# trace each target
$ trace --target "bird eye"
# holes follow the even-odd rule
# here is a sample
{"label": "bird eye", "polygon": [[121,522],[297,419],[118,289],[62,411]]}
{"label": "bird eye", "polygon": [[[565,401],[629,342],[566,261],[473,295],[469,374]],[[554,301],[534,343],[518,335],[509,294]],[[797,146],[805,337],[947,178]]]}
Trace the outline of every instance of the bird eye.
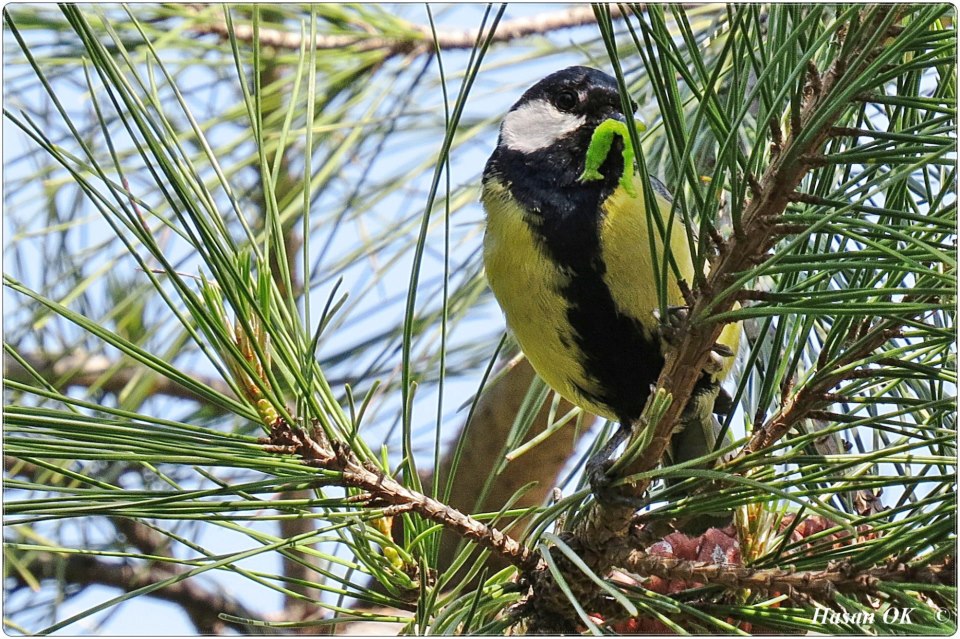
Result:
{"label": "bird eye", "polygon": [[579,101],[577,94],[569,90],[564,90],[557,95],[555,99],[555,104],[557,108],[563,111],[570,111],[576,107]]}

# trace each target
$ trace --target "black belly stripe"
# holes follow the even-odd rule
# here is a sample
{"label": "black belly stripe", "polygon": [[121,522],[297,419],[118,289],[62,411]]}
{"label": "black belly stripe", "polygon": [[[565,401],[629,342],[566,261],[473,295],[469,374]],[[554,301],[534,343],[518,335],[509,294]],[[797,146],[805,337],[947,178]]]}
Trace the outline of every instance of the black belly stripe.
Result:
{"label": "black belly stripe", "polygon": [[550,150],[525,155],[499,147],[485,168],[485,178],[496,177],[506,184],[514,197],[531,213],[528,219],[555,265],[570,277],[561,292],[567,302],[567,320],[574,330],[576,346],[581,352],[584,380],[569,380],[587,399],[605,406],[622,421],[632,420],[639,416],[663,365],[658,340],[647,336],[636,319],[620,313],[603,278],[607,268],[601,256],[599,230],[602,202],[615,190],[623,165],[618,139],[601,169],[605,180],[583,184],[576,180],[583,168],[583,151],[590,140],[571,137],[568,144],[553,145]]}
{"label": "black belly stripe", "polygon": [[639,416],[646,402],[651,386],[657,379],[664,364],[658,342],[647,337],[636,319],[618,312],[609,290],[603,281],[603,265],[601,261],[593,269],[577,272],[563,292],[568,301],[567,318],[575,332],[577,344],[584,358],[583,366],[586,376],[596,382],[599,390],[588,397],[608,407],[622,420],[632,420]]}

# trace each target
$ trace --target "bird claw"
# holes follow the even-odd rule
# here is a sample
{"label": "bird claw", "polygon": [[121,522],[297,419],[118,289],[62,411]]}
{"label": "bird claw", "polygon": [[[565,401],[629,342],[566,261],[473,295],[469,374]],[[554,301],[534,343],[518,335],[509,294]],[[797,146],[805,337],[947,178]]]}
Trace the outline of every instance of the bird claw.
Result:
{"label": "bird claw", "polygon": [[712,347],[706,364],[703,369],[708,373],[714,375],[723,371],[726,366],[725,359],[735,356],[735,351],[727,345],[717,342]]}
{"label": "bird claw", "polygon": [[713,413],[719,415],[729,415],[735,408],[733,398],[723,387],[719,388],[717,396],[714,401]]}
{"label": "bird claw", "polygon": [[[653,313],[659,324],[658,332],[661,339],[669,345],[675,347],[679,344],[680,330],[689,315],[689,306],[668,306],[664,317],[655,309]],[[727,345],[718,342],[712,346],[709,358],[704,367],[705,371],[712,375],[721,372],[725,367],[724,358],[735,356],[735,351]]]}
{"label": "bird claw", "polygon": [[715,352],[711,352],[703,368],[704,371],[711,375],[715,375],[721,372],[725,366],[722,358],[718,356]]}
{"label": "bird claw", "polygon": [[672,346],[676,346],[679,341],[679,331],[689,314],[689,306],[668,306],[665,313],[662,317],[658,310],[654,310],[653,314],[659,325],[659,335],[663,341]]}
{"label": "bird claw", "polygon": [[613,466],[613,459],[599,459],[600,455],[596,455],[587,462],[586,473],[594,499],[600,504],[607,507],[636,507],[638,503],[636,497],[628,493],[625,486],[612,486],[612,478],[606,473]]}
{"label": "bird claw", "polygon": [[598,503],[608,507],[637,507],[637,500],[628,490],[626,486],[612,486],[613,479],[607,474],[614,462],[612,457],[617,448],[629,437],[631,430],[630,426],[622,424],[605,445],[588,460],[585,471],[593,496]]}
{"label": "bird claw", "polygon": [[735,351],[727,345],[718,342],[714,344],[712,348],[712,352],[722,357],[731,357],[735,355]]}

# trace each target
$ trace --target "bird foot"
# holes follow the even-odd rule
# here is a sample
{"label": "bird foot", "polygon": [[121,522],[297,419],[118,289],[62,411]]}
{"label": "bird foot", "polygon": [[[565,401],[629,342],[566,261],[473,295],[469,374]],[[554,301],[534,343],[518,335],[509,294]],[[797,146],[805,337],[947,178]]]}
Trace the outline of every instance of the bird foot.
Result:
{"label": "bird foot", "polygon": [[668,306],[665,313],[662,317],[658,309],[653,310],[654,316],[659,324],[658,332],[661,339],[671,346],[677,346],[679,342],[680,330],[689,315],[689,306]]}
{"label": "bird foot", "polygon": [[[654,316],[659,322],[658,332],[661,339],[670,346],[675,347],[680,344],[680,331],[689,314],[689,306],[669,306],[662,318],[658,310],[654,310]],[[721,372],[725,367],[725,359],[734,356],[736,352],[728,346],[718,342],[713,345],[707,362],[704,367],[704,371],[712,375]]]}
{"label": "bird foot", "polygon": [[607,473],[613,464],[613,460],[607,459],[599,459],[595,457],[588,461],[586,471],[592,494],[595,500],[600,504],[606,507],[612,508],[629,507],[633,508],[638,507],[639,503],[635,495],[629,493],[626,486],[612,486],[613,479]]}
{"label": "bird foot", "polygon": [[608,507],[634,507],[638,506],[638,500],[629,490],[627,486],[612,486],[613,478],[608,473],[614,462],[612,457],[616,450],[624,441],[628,439],[631,431],[630,427],[621,423],[619,428],[605,445],[588,460],[585,471],[594,497],[597,502]]}
{"label": "bird foot", "polygon": [[726,368],[727,364],[725,360],[735,355],[735,351],[727,345],[717,342],[713,346],[706,362],[703,368],[704,371],[711,375],[715,375],[720,373]]}
{"label": "bird foot", "polygon": [[714,414],[723,415],[727,415],[735,409],[733,398],[726,390],[721,387],[719,390],[714,402],[713,411]]}

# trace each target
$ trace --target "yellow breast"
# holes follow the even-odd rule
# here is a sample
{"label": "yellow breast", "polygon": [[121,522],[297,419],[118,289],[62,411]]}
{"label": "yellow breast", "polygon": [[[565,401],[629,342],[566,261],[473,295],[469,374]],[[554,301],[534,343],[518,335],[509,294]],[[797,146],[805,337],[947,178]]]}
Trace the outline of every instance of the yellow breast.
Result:
{"label": "yellow breast", "polygon": [[[644,189],[639,175],[635,175],[633,180],[638,195],[634,198],[619,187],[606,201],[600,231],[602,249],[607,269],[604,279],[618,308],[627,314],[638,319],[645,329],[653,333],[657,327],[654,312],[658,307],[657,286],[655,279],[663,280],[666,270],[666,306],[681,306],[686,304],[677,282],[676,272],[689,285],[693,285],[694,267],[686,232],[677,214],[670,221],[671,203],[657,194],[658,212],[648,214],[644,205]],[[737,353],[741,331],[739,324],[726,324],[717,341]],[[724,358],[722,370],[716,375],[716,379],[723,380],[732,368],[734,357]],[[664,245],[670,246],[670,254],[676,269],[664,258]],[[656,225],[655,215],[659,216],[660,224]]]}
{"label": "yellow breast", "polygon": [[[487,213],[487,228],[484,240],[484,258],[488,281],[524,354],[544,381],[568,400],[595,414],[612,419],[617,419],[608,409],[583,396],[577,386],[594,394],[597,390],[595,381],[586,377],[567,317],[567,303],[561,293],[569,278],[547,254],[536,233],[528,224],[520,207],[504,185],[489,180],[484,186],[482,200]],[[632,197],[619,188],[606,200],[599,230],[602,255],[606,269],[603,279],[619,312],[636,319],[652,340],[655,334],[657,321],[654,314],[658,301],[654,272],[663,270],[664,236],[651,228],[645,211],[642,187],[637,180],[638,197]],[[682,278],[691,282],[693,269],[686,235],[681,224],[675,223],[667,238]],[[668,305],[682,305],[684,301],[671,269],[666,292]],[[721,341],[736,351],[739,327],[727,326]],[[660,216],[669,216],[670,203],[659,199]]]}
{"label": "yellow breast", "polygon": [[505,315],[507,323],[528,360],[548,385],[571,402],[599,415],[613,419],[612,414],[582,396],[574,384],[592,389],[593,383],[584,377],[583,369],[578,360],[571,329],[566,320],[567,304],[561,292],[568,279],[548,257],[535,234],[524,219],[522,211],[504,186],[493,181],[484,185],[482,198],[487,214],[487,227],[484,239],[484,260],[488,281]]}

